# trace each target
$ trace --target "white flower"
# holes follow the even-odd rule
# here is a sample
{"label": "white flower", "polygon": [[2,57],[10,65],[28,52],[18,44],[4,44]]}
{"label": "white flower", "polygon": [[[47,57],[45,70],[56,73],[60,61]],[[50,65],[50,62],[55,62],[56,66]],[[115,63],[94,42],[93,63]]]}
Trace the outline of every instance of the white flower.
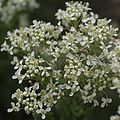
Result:
{"label": "white flower", "polygon": [[120,120],[120,116],[116,115],[115,116],[111,116],[110,119],[111,120]]}
{"label": "white flower", "polygon": [[101,101],[104,103],[101,104],[101,108],[102,108],[106,105],[107,106],[109,105],[107,104],[112,102],[112,99],[110,98],[106,98],[102,97]]}

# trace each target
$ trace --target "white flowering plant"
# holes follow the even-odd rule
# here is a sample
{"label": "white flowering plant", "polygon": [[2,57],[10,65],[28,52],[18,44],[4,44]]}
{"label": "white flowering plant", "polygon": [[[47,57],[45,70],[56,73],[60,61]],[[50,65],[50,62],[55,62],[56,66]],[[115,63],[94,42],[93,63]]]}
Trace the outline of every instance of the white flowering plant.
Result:
{"label": "white flowering plant", "polygon": [[[120,95],[120,41],[118,38],[118,29],[110,25],[111,20],[104,19],[100,19],[97,14],[93,13],[88,3],[76,2],[66,2],[66,10],[59,9],[56,15],[57,21],[58,21],[56,25],[52,25],[50,22],[46,23],[42,21],[33,20],[33,24],[28,27],[22,27],[18,29],[13,30],[12,32],[8,32],[5,42],[1,45],[1,51],[6,51],[13,56],[13,60],[10,64],[14,65],[15,73],[12,77],[12,79],[18,79],[19,84],[26,83],[26,86],[23,91],[18,88],[11,98],[12,98],[13,102],[11,102],[12,108],[8,109],[8,112],[16,111],[17,112],[23,109],[28,114],[32,114],[35,120],[40,119],[47,119],[47,117],[50,113],[54,113],[57,109],[55,106],[59,105],[59,101],[66,99],[67,102],[71,98],[75,101],[79,100],[78,107],[80,115],[83,111],[83,105],[89,105],[92,107],[91,111],[97,106],[103,107],[108,106],[108,104],[112,102],[112,99],[107,95],[106,88],[113,90],[116,89]],[[114,120],[120,120],[119,112],[118,110],[118,115],[113,116],[109,119]],[[81,119],[81,116],[74,115],[77,116],[75,120]],[[62,104],[60,107],[63,108]],[[78,98],[76,100],[73,98]]]}
{"label": "white flowering plant", "polygon": [[15,16],[16,13],[19,13],[26,10],[31,10],[39,7],[39,4],[34,0],[0,0],[0,22],[4,22],[6,24],[10,23],[11,21],[14,17],[12,16]]}

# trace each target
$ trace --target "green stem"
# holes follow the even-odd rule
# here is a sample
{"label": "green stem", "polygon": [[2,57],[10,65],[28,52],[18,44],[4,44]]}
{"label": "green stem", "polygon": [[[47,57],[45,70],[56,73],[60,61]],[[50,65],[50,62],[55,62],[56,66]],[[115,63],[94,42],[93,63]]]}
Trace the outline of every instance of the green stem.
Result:
{"label": "green stem", "polygon": [[42,120],[40,116],[41,115],[39,115],[34,112],[32,113],[34,120]]}

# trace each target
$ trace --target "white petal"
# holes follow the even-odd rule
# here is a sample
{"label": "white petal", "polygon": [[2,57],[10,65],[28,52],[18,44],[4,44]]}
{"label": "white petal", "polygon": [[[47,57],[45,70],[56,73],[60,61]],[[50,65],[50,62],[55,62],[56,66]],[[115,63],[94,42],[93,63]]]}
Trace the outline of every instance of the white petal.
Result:
{"label": "white petal", "polygon": [[23,83],[22,82],[22,80],[19,80],[19,84]]}
{"label": "white petal", "polygon": [[8,114],[9,113],[13,111],[13,109],[11,108],[9,109],[7,109]]}
{"label": "white petal", "polygon": [[12,78],[13,79],[17,79],[17,76],[13,75]]}
{"label": "white petal", "polygon": [[44,113],[42,116],[42,119],[45,119],[46,117]]}

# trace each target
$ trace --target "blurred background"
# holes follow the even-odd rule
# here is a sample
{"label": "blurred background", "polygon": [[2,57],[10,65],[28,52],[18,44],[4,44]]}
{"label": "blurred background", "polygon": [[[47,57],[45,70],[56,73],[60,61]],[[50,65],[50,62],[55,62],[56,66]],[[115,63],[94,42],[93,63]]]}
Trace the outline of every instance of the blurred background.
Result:
{"label": "blurred background", "polygon": [[[7,53],[0,53],[0,120],[33,120],[32,116],[30,114],[29,116],[27,115],[22,111],[21,111],[17,113],[13,112],[14,113],[7,113],[7,110],[10,106],[11,98],[12,92],[13,94],[18,87],[18,81],[16,80],[12,80],[11,77],[14,73],[13,66],[10,64],[11,58]],[[40,8],[28,13],[29,18],[26,18],[26,15],[19,16],[15,15],[13,21],[8,25],[3,24],[5,23],[0,22],[0,45],[2,44],[6,35],[7,31],[12,30],[19,27],[20,25],[21,24],[23,25],[25,19],[30,19],[29,24],[32,24],[32,20],[37,19],[35,20],[40,20],[48,22],[50,22],[53,24],[55,24],[56,23],[55,18],[55,13],[56,13],[58,9],[64,9],[65,7],[65,0],[38,0],[36,1],[40,4]],[[120,28],[120,0],[84,0],[85,2],[89,2],[90,6],[93,10],[94,12],[98,14],[100,18],[108,18],[112,19],[113,22],[112,23],[113,25]],[[113,99],[113,103],[107,107],[103,109],[97,108],[94,111],[90,119],[91,120],[109,120],[110,115],[114,115],[116,113],[118,104],[120,103],[115,92],[110,92],[110,97],[111,95]],[[21,23],[20,22],[18,25],[18,20],[21,19]],[[81,0],[76,0],[79,1]],[[70,0],[66,0],[68,1]]]}

